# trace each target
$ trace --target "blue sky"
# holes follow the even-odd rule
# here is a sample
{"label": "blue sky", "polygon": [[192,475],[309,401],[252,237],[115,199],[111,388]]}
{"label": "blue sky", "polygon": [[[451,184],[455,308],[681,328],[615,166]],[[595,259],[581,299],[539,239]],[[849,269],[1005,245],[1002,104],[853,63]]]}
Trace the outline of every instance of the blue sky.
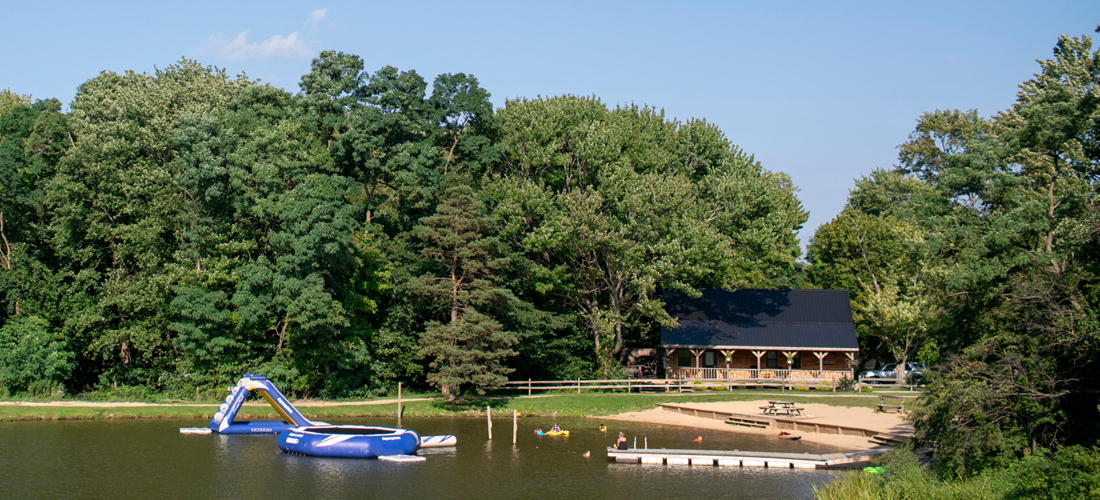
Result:
{"label": "blue sky", "polygon": [[462,72],[475,75],[500,107],[507,98],[569,94],[596,95],[609,105],[633,103],[662,107],[670,118],[700,117],[717,124],[733,142],[754,155],[769,169],[790,174],[811,217],[800,235],[803,242],[840,211],[855,178],[896,162],[897,145],[905,141],[920,113],[937,109],[976,109],[985,117],[1012,104],[1018,85],[1037,70],[1036,58],[1048,58],[1059,35],[1091,35],[1100,21],[1100,1],[992,2],[772,2],[527,2],[274,2],[252,3],[190,1],[161,6],[154,2],[54,2],[46,13],[38,3],[26,2],[5,6],[6,25],[0,32],[0,88],[70,102],[79,84],[103,71],[151,71],[187,56],[297,92],[297,82],[319,50],[333,49],[360,55],[372,71],[388,64],[404,70],[413,69],[430,81],[436,74]]}

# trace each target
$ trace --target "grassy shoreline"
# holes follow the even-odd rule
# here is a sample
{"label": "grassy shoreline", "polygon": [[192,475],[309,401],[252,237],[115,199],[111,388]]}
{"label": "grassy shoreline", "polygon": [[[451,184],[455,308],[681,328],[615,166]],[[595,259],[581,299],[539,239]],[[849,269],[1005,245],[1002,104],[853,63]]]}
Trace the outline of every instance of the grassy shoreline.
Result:
{"label": "grassy shoreline", "polygon": [[[441,399],[403,402],[403,417],[447,417],[484,415],[486,406],[491,407],[494,414],[510,414],[513,409],[524,415],[567,416],[600,416],[651,409],[658,403],[671,402],[709,402],[746,401],[778,397],[801,404],[812,403],[840,406],[873,408],[878,401],[875,395],[794,395],[790,393],[720,393],[687,394],[664,393],[654,394],[560,394],[533,396],[499,397],[470,397],[451,402]],[[187,406],[180,404],[163,404],[139,406],[78,406],[79,402],[67,402],[66,406],[36,406],[0,405],[0,421],[129,419],[144,418],[210,418],[217,410],[216,403],[205,406]],[[397,403],[371,404],[365,401],[363,405],[343,404],[336,406],[311,406],[306,403],[297,408],[309,418],[396,417]],[[268,405],[251,405],[241,408],[238,419],[276,419],[276,414]]]}

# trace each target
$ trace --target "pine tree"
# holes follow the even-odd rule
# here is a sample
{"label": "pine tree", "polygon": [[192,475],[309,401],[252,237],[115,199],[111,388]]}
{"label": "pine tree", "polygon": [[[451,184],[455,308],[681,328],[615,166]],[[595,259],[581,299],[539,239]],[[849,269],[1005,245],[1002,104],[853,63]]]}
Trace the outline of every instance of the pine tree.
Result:
{"label": "pine tree", "polygon": [[505,366],[504,361],[516,353],[511,349],[517,342],[515,333],[505,330],[493,314],[501,314],[517,301],[510,290],[501,286],[497,273],[507,265],[504,245],[495,237],[489,235],[493,226],[481,203],[474,199],[474,190],[464,185],[454,185],[445,191],[446,200],[437,207],[435,215],[423,218],[413,233],[426,244],[421,253],[425,258],[435,263],[435,271],[421,276],[412,286],[416,294],[428,297],[450,315],[446,322],[430,321],[420,339],[421,354],[432,358],[431,366],[435,371],[428,376],[429,381],[451,399],[456,398],[461,384],[473,384],[482,395],[485,389],[502,386],[513,369]]}

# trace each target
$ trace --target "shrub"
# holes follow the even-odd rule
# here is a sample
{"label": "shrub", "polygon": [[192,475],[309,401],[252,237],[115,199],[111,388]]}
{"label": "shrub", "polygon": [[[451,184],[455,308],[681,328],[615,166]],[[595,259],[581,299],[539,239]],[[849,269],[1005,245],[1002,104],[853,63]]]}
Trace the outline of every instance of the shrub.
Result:
{"label": "shrub", "polygon": [[30,386],[36,384],[33,393],[45,393],[44,398],[55,392],[54,387],[68,378],[73,366],[71,362],[74,355],[67,350],[67,345],[64,339],[50,329],[47,322],[36,316],[20,316],[10,319],[0,330],[0,378],[11,392],[32,392]]}
{"label": "shrub", "polygon": [[849,377],[845,377],[839,381],[837,385],[838,389],[847,390],[852,389],[855,385],[855,380]]}
{"label": "shrub", "polygon": [[28,384],[26,392],[27,396],[33,398],[59,398],[64,397],[65,393],[62,383],[49,380],[36,380]]}
{"label": "shrub", "polygon": [[860,392],[863,393],[870,393],[874,392],[873,388],[872,388],[868,386],[862,386]]}
{"label": "shrub", "polygon": [[1026,457],[1015,468],[1016,486],[1009,498],[1044,498],[1055,499],[1100,498],[1100,448],[1085,448],[1078,445],[1061,450],[1053,460],[1043,455]]}
{"label": "shrub", "polygon": [[878,460],[885,468],[884,474],[868,474],[860,472],[853,472],[820,488],[814,487],[815,498],[829,500],[864,499],[868,498],[883,499],[970,499],[977,500],[1005,498],[1013,487],[1013,477],[1008,471],[989,471],[976,477],[946,481],[940,479],[930,470],[921,466],[916,456],[906,449],[900,448]]}

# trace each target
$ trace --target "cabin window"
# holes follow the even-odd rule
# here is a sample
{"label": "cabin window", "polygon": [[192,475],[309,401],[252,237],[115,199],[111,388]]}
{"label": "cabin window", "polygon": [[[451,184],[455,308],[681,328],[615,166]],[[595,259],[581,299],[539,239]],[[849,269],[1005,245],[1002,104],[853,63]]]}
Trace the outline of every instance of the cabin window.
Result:
{"label": "cabin window", "polygon": [[778,368],[778,351],[767,351],[766,358],[766,368]]}
{"label": "cabin window", "polygon": [[716,359],[715,352],[709,350],[704,353],[703,358],[703,366],[708,368],[712,368],[716,367]]}
{"label": "cabin window", "polygon": [[691,367],[691,361],[690,352],[686,349],[677,349],[678,359],[678,367]]}

